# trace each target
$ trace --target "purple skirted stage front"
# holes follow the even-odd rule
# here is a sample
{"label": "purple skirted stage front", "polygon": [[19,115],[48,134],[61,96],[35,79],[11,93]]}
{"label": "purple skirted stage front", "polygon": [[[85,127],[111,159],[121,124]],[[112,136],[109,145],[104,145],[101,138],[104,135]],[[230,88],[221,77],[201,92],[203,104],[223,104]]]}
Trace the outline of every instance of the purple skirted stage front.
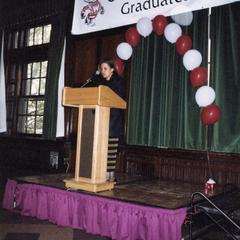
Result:
{"label": "purple skirted stage front", "polygon": [[122,240],[181,240],[181,227],[186,215],[186,209],[184,208],[174,210],[170,210],[134,204],[93,195],[76,192],[72,192],[60,189],[34,184],[22,184],[10,179],[6,185],[3,203],[3,208],[13,211],[13,204],[15,200],[16,205],[15,210],[19,211],[21,215],[35,217],[39,219],[46,220],[58,225],[81,229],[92,234],[98,234],[102,236],[107,236],[113,239]]}

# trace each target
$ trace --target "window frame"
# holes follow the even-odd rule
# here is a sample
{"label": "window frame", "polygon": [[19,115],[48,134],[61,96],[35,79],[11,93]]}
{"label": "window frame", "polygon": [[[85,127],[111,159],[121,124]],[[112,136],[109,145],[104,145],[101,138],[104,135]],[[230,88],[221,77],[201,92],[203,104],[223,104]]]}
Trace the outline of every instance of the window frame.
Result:
{"label": "window frame", "polygon": [[[45,95],[35,95],[37,96],[30,95],[29,98],[37,98],[44,101],[44,106],[46,102],[46,85],[48,80],[49,56],[49,52],[51,41],[51,34],[50,32],[49,42],[40,45],[36,45],[28,46],[26,40],[27,36],[27,32],[32,28],[42,27],[47,25],[51,25],[51,31],[52,29],[52,25],[50,21],[41,21],[34,24],[20,25],[16,26],[6,29],[5,34],[4,52],[4,56],[6,79],[6,93],[7,115],[7,135],[12,136],[30,137],[39,138],[43,138],[44,120],[44,115],[45,111],[43,111],[42,130],[42,134],[34,133],[26,133],[18,132],[18,118],[20,117],[19,110],[19,104],[21,100],[29,96],[22,96],[20,90],[21,92],[21,86],[23,79],[23,70],[24,66],[30,63],[48,61],[46,76],[45,87]],[[18,44],[19,48],[9,48],[9,38],[17,31],[25,34],[18,36]],[[15,75],[15,79],[11,79],[10,73],[11,67],[14,63],[17,67]],[[13,96],[9,96],[8,90],[10,85],[12,81],[14,81],[15,87]],[[12,111],[12,118],[9,118],[9,111]],[[36,124],[36,117],[35,119],[35,126]]]}

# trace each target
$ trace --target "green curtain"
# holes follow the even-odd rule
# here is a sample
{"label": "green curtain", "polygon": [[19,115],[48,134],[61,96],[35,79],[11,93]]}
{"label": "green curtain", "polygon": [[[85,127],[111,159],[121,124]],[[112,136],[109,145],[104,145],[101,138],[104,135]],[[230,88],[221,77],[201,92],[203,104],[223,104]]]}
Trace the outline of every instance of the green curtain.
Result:
{"label": "green curtain", "polygon": [[[164,37],[159,37],[154,34],[143,40],[134,52],[132,60],[132,67],[128,114],[128,120],[127,143],[131,144],[162,147],[166,147],[203,150],[226,152],[240,152],[240,126],[238,123],[240,120],[240,112],[238,111],[240,104],[240,73],[239,69],[240,57],[240,3],[232,3],[224,6],[213,8],[211,18],[211,69],[210,86],[213,87],[216,93],[216,99],[215,103],[220,106],[222,113],[220,121],[213,125],[207,127],[202,125],[200,121],[200,113],[201,109],[197,106],[195,99],[195,94],[197,89],[192,88],[189,79],[189,74],[185,69],[182,63],[182,57],[178,56],[175,50],[175,46],[168,43]],[[194,20],[191,25],[182,30],[193,38],[193,48],[198,50],[202,53],[203,59],[201,66],[207,67],[207,32],[208,10],[194,12]]]}
{"label": "green curtain", "polygon": [[213,151],[236,152],[240,152],[240,111],[239,113],[240,105],[240,72],[239,68],[240,60],[240,3],[235,3],[212,9],[211,25],[212,55],[212,61],[211,84],[216,92],[216,104],[220,106],[222,112],[222,116],[220,122],[209,129],[211,134],[210,149]]}
{"label": "green curtain", "polygon": [[43,131],[43,136],[45,139],[49,139],[56,140],[56,131],[57,115],[58,93],[58,82],[61,64],[62,56],[64,45],[64,41],[66,34],[66,22],[67,17],[66,12],[55,17],[51,20],[52,26],[51,37],[50,42],[48,62],[48,80],[46,84],[44,116]]}
{"label": "green curtain", "polygon": [[[175,49],[175,44],[170,44],[163,35],[161,37],[151,34],[150,36],[142,40],[138,47],[134,51],[132,62],[132,68],[129,99],[128,116],[127,144],[131,144],[162,147],[185,148],[189,149],[193,148],[202,149],[206,148],[206,132],[199,119],[200,110],[195,101],[195,95],[196,89],[192,89],[189,79],[189,72],[183,67],[182,57],[178,55]],[[193,40],[193,48],[201,52],[203,59],[202,66],[207,67],[207,44],[208,38],[207,33],[208,11],[203,9],[202,11],[194,12],[194,19],[192,24],[188,27],[182,28],[184,33],[188,34]]]}

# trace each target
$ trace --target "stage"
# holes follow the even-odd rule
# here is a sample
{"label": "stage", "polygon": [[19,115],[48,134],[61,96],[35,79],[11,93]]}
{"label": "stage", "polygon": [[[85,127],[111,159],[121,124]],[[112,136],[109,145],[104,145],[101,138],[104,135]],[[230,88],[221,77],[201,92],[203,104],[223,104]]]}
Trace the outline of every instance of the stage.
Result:
{"label": "stage", "polygon": [[[81,229],[89,233],[110,237],[113,239],[121,239],[138,240],[142,239],[151,240],[174,240],[181,239],[181,229],[189,207],[192,193],[197,192],[203,192],[204,185],[196,185],[156,179],[144,179],[139,176],[132,177],[125,175],[117,175],[117,183],[113,190],[96,193],[92,193],[83,191],[73,191],[65,188],[63,179],[72,178],[71,174],[55,174],[53,175],[31,176],[12,179],[9,179],[6,185],[3,203],[3,208],[21,213],[21,215],[34,217],[46,220],[58,225]],[[222,192],[220,188],[213,193],[216,195]]]}

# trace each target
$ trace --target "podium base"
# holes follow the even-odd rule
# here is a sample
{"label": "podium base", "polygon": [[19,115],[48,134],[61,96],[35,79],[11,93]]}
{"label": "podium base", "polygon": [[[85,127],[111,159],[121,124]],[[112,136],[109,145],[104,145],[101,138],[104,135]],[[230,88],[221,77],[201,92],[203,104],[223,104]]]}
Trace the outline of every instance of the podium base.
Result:
{"label": "podium base", "polygon": [[93,183],[89,183],[78,181],[77,181],[74,179],[66,179],[64,180],[66,188],[70,188],[79,190],[83,190],[91,192],[99,192],[107,190],[111,190],[113,189],[116,182],[108,182],[95,184]]}

